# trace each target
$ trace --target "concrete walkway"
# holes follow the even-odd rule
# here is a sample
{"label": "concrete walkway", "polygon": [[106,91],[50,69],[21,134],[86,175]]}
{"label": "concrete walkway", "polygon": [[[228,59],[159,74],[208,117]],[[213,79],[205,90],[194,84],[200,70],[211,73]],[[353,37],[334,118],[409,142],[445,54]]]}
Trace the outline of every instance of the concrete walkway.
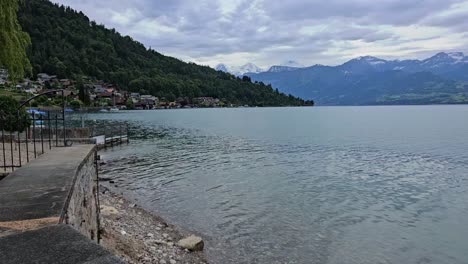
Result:
{"label": "concrete walkway", "polygon": [[[90,161],[89,156],[94,154],[94,145],[80,145],[71,147],[59,147],[16,170],[0,181],[0,263],[4,264],[15,263],[45,263],[49,264],[60,263],[123,263],[96,243],[76,230],[72,226],[63,224],[66,212],[70,202],[74,188],[77,174],[85,165],[85,161],[94,163],[94,156]],[[96,168],[88,167],[86,172],[91,173]],[[84,208],[92,208],[87,203]]]}
{"label": "concrete walkway", "polygon": [[56,225],[40,229],[21,233],[0,238],[0,263],[5,264],[48,264],[52,263],[61,264],[76,264],[80,263],[93,264],[107,264],[122,263],[119,259],[113,256],[107,251],[97,244],[88,239],[69,226],[65,225]]}
{"label": "concrete walkway", "polygon": [[93,145],[80,145],[82,146],[56,148],[51,152],[43,155],[10,174],[0,182],[0,209],[2,213],[0,215],[0,228],[1,222],[18,221],[46,218],[57,218],[57,224],[61,215],[69,194],[74,183],[75,173],[80,164],[93,148]]}

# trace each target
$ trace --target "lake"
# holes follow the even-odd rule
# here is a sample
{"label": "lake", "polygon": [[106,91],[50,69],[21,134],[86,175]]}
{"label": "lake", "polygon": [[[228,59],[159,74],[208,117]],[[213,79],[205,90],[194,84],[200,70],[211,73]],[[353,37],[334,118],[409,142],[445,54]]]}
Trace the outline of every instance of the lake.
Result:
{"label": "lake", "polygon": [[123,193],[145,208],[184,228],[203,236],[207,244],[206,253],[212,263],[451,263],[468,263],[468,106],[371,106],[365,107],[262,108],[161,110],[89,114],[88,118],[101,122],[127,121],[131,128],[131,143],[102,153],[108,164],[102,168],[101,176],[113,177]]}

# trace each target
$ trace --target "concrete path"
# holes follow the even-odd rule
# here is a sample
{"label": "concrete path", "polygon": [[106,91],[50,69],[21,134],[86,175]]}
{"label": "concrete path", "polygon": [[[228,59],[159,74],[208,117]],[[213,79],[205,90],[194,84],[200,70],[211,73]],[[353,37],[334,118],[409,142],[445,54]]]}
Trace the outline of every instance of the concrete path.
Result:
{"label": "concrete path", "polygon": [[40,229],[17,234],[0,238],[0,263],[5,264],[49,264],[53,263],[60,264],[77,264],[81,263],[85,264],[117,264],[122,262],[100,246],[91,241],[67,225],[56,225]]}
{"label": "concrete path", "polygon": [[0,209],[2,213],[0,215],[0,227],[2,222],[17,221],[55,217],[57,220],[61,217],[62,211],[74,182],[75,173],[80,164],[90,152],[94,146],[92,145],[83,145],[79,146],[55,148],[52,152],[42,155],[37,159],[30,162],[20,169],[18,169],[10,174],[0,182]]}
{"label": "concrete path", "polygon": [[59,147],[16,170],[0,181],[0,263],[5,264],[16,263],[20,264],[37,263],[51,264],[56,263],[123,263],[118,259],[112,256],[109,252],[68,225],[61,224],[74,187],[77,173],[84,165],[89,156],[94,154],[94,145],[79,145],[71,147]]}

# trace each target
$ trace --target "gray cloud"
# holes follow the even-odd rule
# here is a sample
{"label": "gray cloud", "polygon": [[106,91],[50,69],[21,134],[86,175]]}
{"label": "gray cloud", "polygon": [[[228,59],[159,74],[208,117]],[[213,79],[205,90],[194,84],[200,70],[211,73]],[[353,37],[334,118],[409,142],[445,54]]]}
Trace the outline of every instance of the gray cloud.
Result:
{"label": "gray cloud", "polygon": [[81,10],[92,19],[111,28],[115,28],[123,34],[131,35],[135,39],[163,53],[184,59],[212,65],[221,62],[232,64],[240,64],[250,61],[265,66],[291,59],[296,60],[304,64],[336,64],[354,56],[369,54],[386,57],[424,56],[443,49],[454,49],[466,47],[468,43],[468,36],[459,33],[466,32],[464,20],[468,11],[467,1],[457,0],[347,0],[293,0],[289,1],[269,0],[201,0],[197,1],[183,0],[121,0],[105,1],[83,0],[56,0],[54,1]]}

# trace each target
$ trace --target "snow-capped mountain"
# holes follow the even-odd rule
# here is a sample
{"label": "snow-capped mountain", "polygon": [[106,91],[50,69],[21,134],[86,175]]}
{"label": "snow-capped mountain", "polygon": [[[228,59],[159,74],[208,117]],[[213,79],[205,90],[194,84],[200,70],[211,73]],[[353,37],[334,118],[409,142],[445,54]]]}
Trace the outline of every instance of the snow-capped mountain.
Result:
{"label": "snow-capped mountain", "polygon": [[464,53],[460,52],[453,52],[447,53],[441,52],[432,57],[422,61],[421,64],[424,67],[429,67],[433,68],[438,67],[442,67],[446,65],[452,65],[459,64],[468,63],[468,57],[464,57]]}
{"label": "snow-capped mountain", "polygon": [[247,73],[259,73],[264,71],[263,69],[259,67],[252,63],[247,63],[247,64],[240,66],[228,66],[224,64],[219,64],[214,68],[217,70],[230,73],[237,76],[241,76]]}
{"label": "snow-capped mountain", "polygon": [[292,67],[276,65],[275,66],[271,66],[267,72],[277,73],[278,72],[293,71],[298,69],[300,69],[296,67]]}
{"label": "snow-capped mountain", "polygon": [[[446,53],[442,52],[423,60],[386,60],[371,56],[364,56],[352,59],[339,66],[333,67],[348,75],[351,74],[366,74],[374,72],[395,71],[412,72],[410,73],[423,72],[429,72],[453,79],[458,80],[463,80],[468,81],[468,57],[461,52],[452,52]],[[240,67],[228,66],[224,64],[220,64],[216,66],[216,70],[220,70],[226,72],[239,76],[257,74],[264,72],[261,68],[252,63],[248,63]],[[271,73],[277,73],[294,71],[300,69],[306,69],[310,68],[291,60],[280,64],[271,66],[266,72]]]}
{"label": "snow-capped mountain", "polygon": [[228,67],[224,64],[218,64],[215,68],[215,70],[219,71],[228,72],[229,72]]}
{"label": "snow-capped mountain", "polygon": [[303,68],[306,66],[304,65],[292,60],[291,60],[284,62],[278,65],[281,66],[296,68]]}
{"label": "snow-capped mountain", "polygon": [[465,84],[468,80],[468,57],[461,52],[452,52],[446,53],[442,52],[423,60],[387,60],[370,56],[365,56],[352,59],[338,66],[328,66],[318,65],[301,68],[284,68],[274,66],[267,72],[248,75],[252,80],[268,84],[282,92],[308,99],[312,98],[320,104],[343,104],[347,105],[364,104],[416,104],[439,103],[463,103],[468,102],[468,88]]}
{"label": "snow-capped mountain", "polygon": [[269,68],[268,72],[276,73],[278,72],[293,71],[302,68],[306,67],[305,66],[301,64],[291,60],[287,61],[278,65],[274,65]]}
{"label": "snow-capped mountain", "polygon": [[[259,67],[252,63],[248,63],[241,66],[228,66],[224,64],[218,64],[214,69],[225,72],[228,72],[237,76],[241,76],[247,74],[255,74],[265,72],[265,70]],[[305,66],[293,60],[289,60],[280,64],[271,66],[266,72],[277,72],[290,71],[305,67]]]}
{"label": "snow-capped mountain", "polygon": [[425,71],[434,73],[449,72],[454,72],[462,70],[468,65],[468,58],[461,52],[456,52],[446,53],[442,52],[423,60],[385,60],[370,56],[359,57],[351,60],[339,66],[340,69],[349,73],[360,74],[378,71],[379,72],[393,70],[409,72],[421,72]]}

